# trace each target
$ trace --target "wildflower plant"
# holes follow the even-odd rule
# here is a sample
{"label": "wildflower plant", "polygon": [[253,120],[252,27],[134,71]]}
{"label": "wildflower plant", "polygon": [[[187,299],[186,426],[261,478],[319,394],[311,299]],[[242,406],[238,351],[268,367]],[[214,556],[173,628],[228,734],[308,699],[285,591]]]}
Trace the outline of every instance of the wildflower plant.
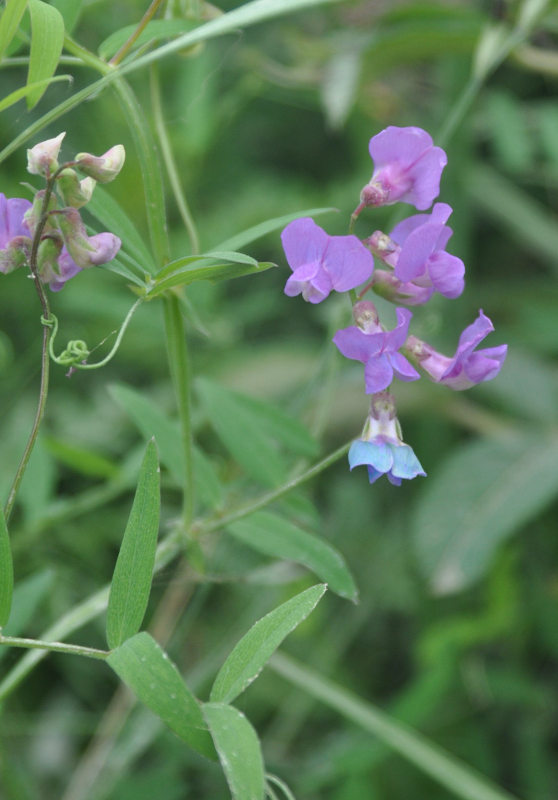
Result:
{"label": "wildflower plant", "polygon": [[[481,310],[477,320],[462,332],[454,358],[443,356],[426,343],[408,334],[413,313],[406,308],[396,307],[397,322],[392,331],[383,326],[373,302],[362,299],[370,289],[393,303],[424,306],[436,291],[451,300],[463,293],[465,268],[462,260],[444,250],[453,232],[446,223],[453,211],[447,203],[436,203],[430,214],[413,215],[400,222],[389,235],[377,230],[362,241],[387,269],[376,270],[373,261],[366,263],[355,236],[335,237],[336,247],[328,251],[328,236],[308,219],[291,222],[282,233],[283,248],[292,269],[294,254],[305,253],[299,259],[307,281],[302,289],[292,290],[293,275],[287,282],[285,293],[291,296],[302,292],[304,299],[316,304],[326,298],[330,290],[318,292],[311,281],[321,268],[323,285],[349,293],[355,325],[337,331],[332,340],[343,356],[364,363],[365,392],[372,395],[370,410],[361,439],[353,443],[349,452],[349,468],[364,464],[368,466],[369,479],[372,484],[384,473],[394,485],[425,473],[410,446],[400,436],[394,397],[388,391],[394,378],[406,382],[419,380],[421,375],[414,366],[423,370],[430,379],[457,391],[466,389],[496,377],[506,357],[507,345],[477,351],[476,346],[495,328]],[[426,210],[438,196],[442,171],[448,161],[445,152],[434,144],[429,134],[420,128],[391,126],[372,137],[369,148],[374,164],[374,174],[362,191],[359,204],[351,216],[350,228],[364,209],[402,202],[413,205],[419,210]],[[322,251],[328,253],[327,270],[320,260]],[[314,241],[324,242],[318,257]],[[355,290],[371,277],[370,282],[357,294]]]}
{"label": "wildflower plant", "polygon": [[[223,14],[209,4],[165,3],[166,19],[152,20],[162,3],[154,1],[137,25],[102,44],[98,55],[76,43],[57,6],[38,0],[7,2],[0,20],[0,51],[10,47],[27,6],[31,21],[28,82],[5,99],[3,109],[25,97],[33,109],[51,83],[64,46],[63,64],[92,68],[99,77],[35,120],[0,151],[0,162],[27,149],[27,173],[16,198],[0,194],[0,281],[14,281],[25,272],[29,306],[36,305],[36,338],[42,341],[38,403],[0,515],[0,647],[30,651],[9,667],[0,681],[0,700],[3,704],[49,653],[91,659],[113,689],[122,684],[193,753],[194,768],[216,775],[212,762],[219,763],[233,800],[292,800],[294,795],[283,779],[266,770],[259,735],[240,707],[243,693],[266,667],[366,728],[464,800],[479,786],[483,797],[496,798],[490,785],[441,749],[363,702],[361,715],[352,696],[276,650],[314,610],[328,589],[343,599],[358,601],[356,580],[337,546],[299,520],[317,513],[296,490],[348,454],[350,470],[365,466],[371,485],[383,477],[396,486],[427,473],[411,445],[404,441],[396,409],[397,383],[427,379],[457,392],[497,377],[506,356],[506,345],[478,348],[494,327],[484,312],[461,333],[454,356],[443,355],[413,334],[414,308],[428,303],[436,292],[449,301],[463,293],[465,268],[459,256],[449,253],[451,206],[437,201],[447,153],[422,128],[390,126],[370,138],[373,173],[362,189],[346,235],[330,235],[305,211],[267,220],[205,250],[186,198],[165,121],[157,61],[175,55],[194,57],[205,40],[308,6],[320,5],[321,0],[253,0]],[[27,523],[21,512],[23,478],[41,472],[31,461],[48,407],[51,368],[67,374],[66,391],[116,357],[132,318],[139,319],[148,306],[162,308],[164,343],[175,414],[168,414],[143,391],[121,384],[111,387],[111,396],[138,428],[142,453],[133,452],[105,490],[77,499],[72,514],[99,513],[98,499],[126,498],[127,513],[113,566],[94,592],[50,622],[42,637],[26,637],[27,609],[38,608],[45,594],[27,595],[24,546],[16,552],[14,532]],[[332,343],[343,357],[363,365],[362,393],[370,396],[370,408],[359,437],[321,458],[316,439],[299,420],[283,410],[193,374],[192,340],[208,333],[189,294],[192,284],[256,277],[276,265],[242,252],[265,234],[279,235],[289,270],[284,294],[317,305],[334,293],[347,295],[347,325],[336,332]],[[213,555],[224,539],[288,567],[288,578],[249,574],[254,583],[300,584],[269,611],[240,620],[242,630],[225,630],[209,654],[201,641],[172,651],[171,637],[199,584],[208,594],[221,577],[212,575]],[[57,313],[87,271],[100,282],[109,270],[127,287],[128,310],[106,355],[94,358],[97,347],[75,338],[61,348]],[[105,140],[98,150],[72,129],[70,111],[109,88],[113,93],[114,109],[130,127],[125,145]],[[104,186],[126,174],[131,147],[138,162],[137,192],[142,198],[147,242],[133,213]],[[387,233],[371,228],[362,240],[353,232],[357,218],[369,220],[375,208],[402,203],[418,210]],[[101,732],[103,750],[129,713],[117,699]],[[180,253],[168,237],[167,199],[178,210],[184,232]],[[94,797],[85,767],[68,781],[67,797]],[[126,76],[149,67],[149,104],[139,101]],[[151,592],[154,574],[175,570],[157,608]],[[395,324],[381,319],[372,292],[395,304]],[[221,448],[216,456],[202,448],[204,424]],[[87,645],[71,640],[88,624],[92,639]],[[47,507],[52,520],[64,515],[64,500]],[[68,463],[76,460],[75,449],[59,447]],[[199,591],[192,605],[203,610],[204,594]],[[50,129],[65,114],[65,132]],[[165,179],[173,191],[166,199]],[[48,44],[39,32],[50,31]]]}

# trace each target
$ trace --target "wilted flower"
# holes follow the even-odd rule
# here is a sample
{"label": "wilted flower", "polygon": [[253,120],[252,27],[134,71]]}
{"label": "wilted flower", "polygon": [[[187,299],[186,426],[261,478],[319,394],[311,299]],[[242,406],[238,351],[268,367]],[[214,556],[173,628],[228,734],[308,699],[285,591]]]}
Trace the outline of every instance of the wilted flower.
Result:
{"label": "wilted flower", "polygon": [[447,157],[442,148],[434,146],[431,136],[425,131],[417,127],[401,127],[389,126],[371,139],[369,145],[369,151],[374,164],[374,171],[371,179],[361,192],[361,204],[355,212],[355,216],[366,206],[375,206],[390,205],[398,201],[410,203],[420,210],[426,210],[438,195],[441,173],[447,162]]}
{"label": "wilted flower", "polygon": [[354,306],[353,311],[357,325],[340,330],[335,334],[333,341],[344,356],[365,363],[365,384],[367,393],[372,394],[382,391],[390,385],[394,375],[404,381],[412,381],[420,378],[419,374],[404,356],[397,352],[406,341],[408,328],[412,313],[404,308],[396,308],[397,324],[393,330],[385,331],[379,323],[373,304],[363,301]]}
{"label": "wilted flower", "polygon": [[78,211],[72,207],[61,210],[57,215],[58,222],[68,254],[80,269],[103,264],[114,258],[121,246],[121,240],[112,233],[106,232],[89,237]]}
{"label": "wilted flower", "polygon": [[385,474],[390,482],[395,485],[401,485],[402,479],[412,479],[418,475],[425,476],[426,474],[411,447],[402,441],[392,396],[385,391],[372,398],[371,408],[360,439],[353,442],[349,451],[349,465],[351,470],[357,466],[363,465],[367,466],[370,484],[375,482],[380,477]]}
{"label": "wilted flower", "polygon": [[302,218],[292,222],[282,231],[281,238],[286,257],[293,273],[286,283],[285,292],[288,296],[294,296],[302,293],[304,299],[312,303],[319,303],[328,296],[331,291],[345,292],[358,286],[368,279],[373,272],[374,264],[372,255],[355,236],[330,236],[310,218]]}
{"label": "wilted flower", "polygon": [[494,378],[499,373],[507,353],[507,344],[475,351],[476,346],[494,329],[492,321],[480,310],[477,320],[463,331],[460,337],[457,350],[453,358],[442,355],[427,344],[411,335],[404,346],[406,350],[430,376],[435,381],[456,390],[465,390],[477,384]]}

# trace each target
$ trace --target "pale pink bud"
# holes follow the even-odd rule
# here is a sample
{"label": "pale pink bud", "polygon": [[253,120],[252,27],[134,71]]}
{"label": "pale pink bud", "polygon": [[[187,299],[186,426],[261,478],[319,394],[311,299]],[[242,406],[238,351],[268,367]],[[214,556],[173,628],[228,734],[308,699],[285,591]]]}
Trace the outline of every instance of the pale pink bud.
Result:
{"label": "pale pink bud", "polygon": [[65,136],[65,132],[63,132],[56,137],[39,143],[32,148],[27,150],[28,164],[27,170],[32,174],[48,177],[58,168],[58,157],[62,141]]}
{"label": "pale pink bud", "polygon": [[119,173],[123,166],[125,159],[125,150],[123,145],[115,145],[100,157],[96,157],[88,153],[80,153],[75,157],[76,164],[80,170],[100,183],[104,183],[112,181]]}

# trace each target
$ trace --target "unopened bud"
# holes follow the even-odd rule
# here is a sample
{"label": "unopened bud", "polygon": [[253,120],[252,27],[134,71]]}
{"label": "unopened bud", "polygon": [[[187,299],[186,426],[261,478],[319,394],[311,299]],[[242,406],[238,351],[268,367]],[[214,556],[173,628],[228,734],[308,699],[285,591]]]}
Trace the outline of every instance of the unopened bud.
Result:
{"label": "unopened bud", "polygon": [[366,333],[373,333],[380,329],[379,326],[379,319],[377,311],[373,303],[369,301],[359,301],[353,307],[353,317],[358,327]]}
{"label": "unopened bud", "polygon": [[44,283],[48,283],[59,278],[60,274],[58,263],[58,259],[62,250],[63,244],[62,238],[58,235],[50,235],[41,239],[38,249],[37,256],[37,271],[40,278]]}
{"label": "unopened bud", "polygon": [[62,170],[58,177],[58,187],[64,203],[67,206],[71,206],[75,208],[79,208],[85,205],[91,199],[96,182],[92,177],[86,177],[80,181],[76,172],[70,168]]}
{"label": "unopened bud", "polygon": [[[26,212],[24,216],[24,220],[31,234],[34,235],[42,215],[43,211],[43,205],[45,194],[45,190],[39,190],[34,196],[32,205]],[[48,209],[46,209],[47,213],[56,209],[57,205],[57,201],[55,196],[51,193],[49,200]],[[46,233],[56,229],[48,218],[43,232]]]}
{"label": "unopened bud", "polygon": [[11,239],[6,248],[0,251],[0,273],[8,274],[17,268],[27,263],[29,254],[31,249],[31,238],[24,236],[18,236]]}
{"label": "unopened bud", "polygon": [[44,176],[48,178],[58,167],[58,156],[63,138],[65,137],[65,131],[56,137],[39,143],[32,148],[27,150],[28,164],[27,170],[32,174]]}
{"label": "unopened bud", "polygon": [[374,254],[387,264],[395,268],[396,267],[401,247],[386,234],[381,231],[375,231],[368,239],[364,240],[364,244],[370,248]]}
{"label": "unopened bud", "polygon": [[62,233],[67,250],[76,265],[82,269],[103,264],[113,259],[121,245],[120,239],[112,233],[104,232],[88,238],[86,230],[79,213],[75,208],[67,208],[60,211],[58,215],[59,226]]}
{"label": "unopened bud", "polygon": [[94,156],[88,153],[80,153],[76,156],[75,161],[78,168],[88,176],[101,183],[111,182],[118,175],[123,166],[125,159],[125,150],[123,145],[116,145],[99,157]]}

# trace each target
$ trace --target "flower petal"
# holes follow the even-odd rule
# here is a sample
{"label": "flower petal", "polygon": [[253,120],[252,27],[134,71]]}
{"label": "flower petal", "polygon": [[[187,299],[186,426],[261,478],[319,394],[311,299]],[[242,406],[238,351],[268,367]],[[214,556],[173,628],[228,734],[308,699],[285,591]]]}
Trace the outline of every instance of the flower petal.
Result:
{"label": "flower petal", "polygon": [[367,334],[356,326],[350,326],[337,332],[333,338],[333,342],[345,357],[366,363],[370,358],[374,357],[381,351],[384,341],[385,334],[381,333],[373,334]]}
{"label": "flower petal", "polygon": [[402,444],[400,445],[389,445],[393,454],[393,466],[391,471],[392,477],[399,478],[412,479],[418,475],[427,476],[413,450],[409,445]]}
{"label": "flower petal", "polygon": [[327,246],[329,237],[310,217],[297,219],[288,224],[282,232],[281,237],[283,247],[289,265],[293,271],[302,265],[316,261],[320,262]]}
{"label": "flower petal", "polygon": [[365,385],[367,394],[374,394],[384,390],[391,384],[393,377],[393,369],[386,354],[370,358],[365,365]]}
{"label": "flower petal", "polygon": [[371,275],[374,268],[374,263],[372,255],[356,236],[350,235],[348,236],[333,236],[329,238],[323,261],[324,267],[331,277],[333,288],[339,292],[344,292],[363,284]]}
{"label": "flower petal", "polygon": [[427,267],[430,278],[435,289],[446,297],[452,299],[457,297],[463,292],[464,286],[464,281],[465,267],[462,260],[442,250],[432,254],[428,260]]}
{"label": "flower petal", "polygon": [[397,161],[402,167],[407,167],[414,163],[426,150],[432,147],[433,143],[431,136],[425,131],[417,127],[403,127],[389,126],[372,138],[369,143],[369,151],[376,171],[381,166]]}
{"label": "flower petal", "polygon": [[352,444],[349,451],[349,464],[351,471],[355,466],[367,465],[372,467],[382,474],[391,469],[393,462],[393,454],[389,446],[383,442],[377,443],[360,440],[356,440]]}

